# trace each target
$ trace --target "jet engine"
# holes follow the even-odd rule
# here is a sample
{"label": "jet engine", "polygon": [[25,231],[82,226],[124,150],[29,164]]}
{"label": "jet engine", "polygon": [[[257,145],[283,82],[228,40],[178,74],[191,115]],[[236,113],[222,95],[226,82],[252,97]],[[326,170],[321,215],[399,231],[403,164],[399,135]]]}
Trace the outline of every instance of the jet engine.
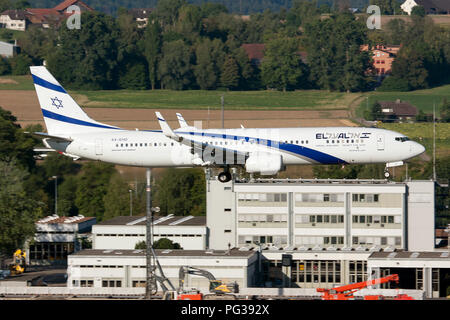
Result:
{"label": "jet engine", "polygon": [[245,166],[246,171],[250,173],[254,173],[258,172],[262,175],[273,175],[285,169],[284,168],[281,154],[276,154],[259,152],[258,153],[254,153],[249,156],[246,161]]}

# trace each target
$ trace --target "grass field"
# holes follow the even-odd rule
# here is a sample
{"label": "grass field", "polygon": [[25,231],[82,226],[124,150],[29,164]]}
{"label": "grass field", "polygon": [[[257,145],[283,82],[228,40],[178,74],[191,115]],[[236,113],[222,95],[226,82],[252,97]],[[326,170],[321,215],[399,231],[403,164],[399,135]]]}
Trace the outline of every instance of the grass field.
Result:
{"label": "grass field", "polygon": [[[356,93],[332,92],[317,90],[303,90],[288,92],[270,91],[266,90],[258,91],[224,91],[190,90],[181,91],[161,90],[113,90],[103,91],[69,91],[77,101],[84,107],[95,107],[99,108],[106,107],[118,108],[179,109],[221,109],[221,98],[223,94],[225,106],[229,110],[271,110],[275,109],[284,110],[347,110],[354,100],[360,98],[362,94]],[[30,76],[1,76],[0,81],[0,90],[35,90]]]}
{"label": "grass field", "polygon": [[227,109],[244,110],[271,110],[275,109],[286,110],[303,110],[307,109],[320,110],[331,110],[348,109],[350,103],[360,95],[335,92],[327,92],[316,90],[286,92],[286,93],[275,91],[213,91],[197,90],[175,91],[166,90],[144,91],[116,90],[114,91],[81,91],[76,93],[74,98],[86,107],[142,108],[156,108],[163,109],[167,108],[186,109],[220,109],[221,105],[221,96],[224,95],[224,103]]}
{"label": "grass field", "polygon": [[0,76],[0,90],[34,90],[34,87],[32,79],[30,75],[20,76],[16,76],[10,75],[8,76]]}

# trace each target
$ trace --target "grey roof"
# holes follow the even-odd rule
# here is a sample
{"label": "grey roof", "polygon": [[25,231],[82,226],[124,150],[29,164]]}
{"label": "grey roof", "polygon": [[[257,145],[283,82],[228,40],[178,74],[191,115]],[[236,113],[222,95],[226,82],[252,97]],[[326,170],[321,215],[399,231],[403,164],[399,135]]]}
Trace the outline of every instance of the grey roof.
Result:
{"label": "grey roof", "polygon": [[[170,225],[172,224],[178,226],[206,226],[206,216],[191,216],[188,220],[186,216],[179,216],[167,217],[167,220],[162,221],[158,223],[158,219],[163,218],[163,217],[158,216],[153,218],[153,220],[157,226],[164,225]],[[145,216],[119,216],[109,220],[98,223],[98,225],[144,225],[146,224]]]}
{"label": "grey roof", "polygon": [[448,256],[448,251],[421,252],[406,251],[386,252],[381,251],[379,252],[373,252],[369,257],[369,259],[426,259],[450,259],[449,254]]}
{"label": "grey roof", "polygon": [[[254,251],[241,251],[236,248],[229,250],[184,250],[156,249],[155,252],[158,258],[163,257],[206,257],[223,258],[230,257],[234,258],[239,257],[250,257],[257,253]],[[115,257],[122,256],[137,256],[137,257],[145,255],[145,250],[108,250],[90,249],[86,249],[72,254],[71,256],[111,256]]]}
{"label": "grey roof", "polygon": [[23,10],[7,10],[3,12],[2,11],[1,15],[7,15],[9,16],[11,20],[25,20],[26,18],[27,11]]}

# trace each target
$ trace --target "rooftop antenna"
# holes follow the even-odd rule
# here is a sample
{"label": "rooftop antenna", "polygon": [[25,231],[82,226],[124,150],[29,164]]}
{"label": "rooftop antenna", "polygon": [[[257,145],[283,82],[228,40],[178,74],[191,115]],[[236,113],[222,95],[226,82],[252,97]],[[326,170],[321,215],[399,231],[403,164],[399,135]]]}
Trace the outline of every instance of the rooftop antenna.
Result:
{"label": "rooftop antenna", "polygon": [[436,171],[436,141],[435,143],[436,137],[436,124],[435,105],[435,101],[433,104],[433,181],[435,181],[437,180]]}

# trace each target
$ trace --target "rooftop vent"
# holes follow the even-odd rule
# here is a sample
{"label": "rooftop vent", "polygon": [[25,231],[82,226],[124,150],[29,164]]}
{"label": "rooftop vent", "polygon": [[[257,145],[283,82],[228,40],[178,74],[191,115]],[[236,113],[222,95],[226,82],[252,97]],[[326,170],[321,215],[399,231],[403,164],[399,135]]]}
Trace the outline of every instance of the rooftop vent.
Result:
{"label": "rooftop vent", "polygon": [[392,252],[388,254],[390,255],[386,256],[389,258],[393,258],[398,254],[396,252]]}
{"label": "rooftop vent", "polygon": [[192,219],[193,218],[195,217],[193,216],[186,216],[188,217],[184,217],[176,221],[169,223],[170,226],[177,225],[181,223],[185,222]]}

